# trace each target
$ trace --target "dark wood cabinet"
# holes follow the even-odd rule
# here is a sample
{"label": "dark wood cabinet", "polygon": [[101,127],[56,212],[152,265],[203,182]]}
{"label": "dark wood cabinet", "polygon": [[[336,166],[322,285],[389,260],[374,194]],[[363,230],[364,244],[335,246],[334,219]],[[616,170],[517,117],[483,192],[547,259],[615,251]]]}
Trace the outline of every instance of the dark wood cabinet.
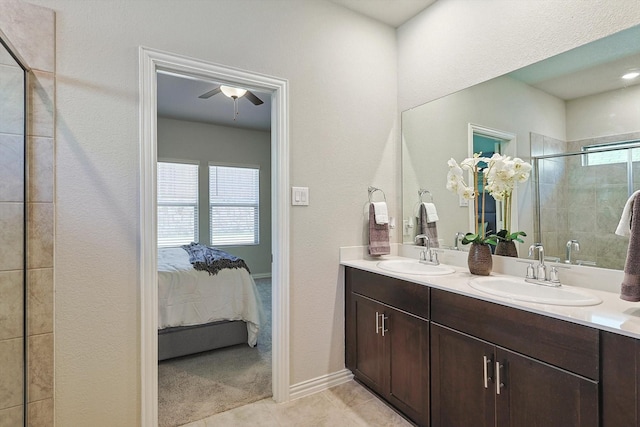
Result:
{"label": "dark wood cabinet", "polygon": [[601,336],[602,342],[601,354],[602,364],[602,427],[640,426],[640,340],[603,331]]}
{"label": "dark wood cabinet", "polygon": [[432,409],[431,419],[433,426],[452,427],[467,426],[490,427],[495,425],[495,393],[494,384],[492,379],[494,362],[493,354],[494,346],[488,343],[440,326],[431,324],[431,387]]}
{"label": "dark wood cabinet", "polygon": [[512,307],[353,268],[345,267],[345,315],[346,365],[357,379],[419,426],[448,427],[574,427],[640,427],[640,340]]}
{"label": "dark wood cabinet", "polygon": [[514,426],[523,427],[532,426],[595,427],[599,425],[598,410],[598,383],[457,331],[431,323],[432,374],[431,379],[432,407],[432,425],[440,427],[475,426]]}
{"label": "dark wood cabinet", "polygon": [[383,395],[386,370],[384,364],[384,342],[380,328],[381,323],[381,316],[384,312],[384,307],[380,304],[372,300],[358,295],[354,295],[352,301],[356,332],[354,365],[353,363],[352,370],[357,377],[370,388]]}
{"label": "dark wood cabinet", "polygon": [[[410,419],[420,426],[429,426],[429,325],[427,320],[381,301],[371,298],[389,292],[394,295],[394,283],[385,280],[384,276],[363,274],[359,270],[348,271],[346,283],[347,290],[346,323],[346,365],[354,374],[357,379],[379,395]],[[398,305],[404,306],[403,301],[393,300]],[[427,294],[423,297],[428,298],[428,288],[422,287]]]}
{"label": "dark wood cabinet", "polygon": [[496,367],[495,380],[502,385],[500,394],[496,394],[497,426],[530,426],[597,427],[599,423],[599,396],[598,383],[547,364],[508,350],[496,348]]}

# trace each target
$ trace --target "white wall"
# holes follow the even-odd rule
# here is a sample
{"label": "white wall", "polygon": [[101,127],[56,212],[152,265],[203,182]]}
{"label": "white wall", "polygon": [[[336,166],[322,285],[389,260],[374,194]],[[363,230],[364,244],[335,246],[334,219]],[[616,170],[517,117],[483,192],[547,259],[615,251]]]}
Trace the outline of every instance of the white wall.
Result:
{"label": "white wall", "polygon": [[567,102],[567,140],[572,141],[590,138],[630,133],[640,131],[640,84],[626,88],[571,100]]}
{"label": "white wall", "polygon": [[[200,183],[208,182],[208,163],[234,165],[251,165],[260,167],[260,243],[256,245],[235,246],[223,247],[224,250],[244,259],[250,268],[252,274],[262,275],[271,273],[271,193],[270,189],[271,165],[271,135],[269,131],[258,131],[164,118],[158,118],[157,137],[158,158],[198,161],[200,166]],[[210,236],[208,198],[208,185],[201,185],[199,197],[200,202],[199,221],[200,242],[210,245]]]}
{"label": "white wall", "polygon": [[344,369],[343,290],[339,282],[338,247],[363,244],[362,207],[367,199],[367,185],[384,187],[392,211],[397,210],[397,87],[395,30],[323,0],[281,0],[259,1],[233,0],[199,1],[113,0],[107,1],[33,0],[56,11],[57,120],[55,320],[56,420],[58,426],[136,426],[139,422],[139,270],[137,257],[139,226],[138,46],[146,46],[288,79],[290,88],[291,185],[310,187],[310,206],[291,208],[291,384]]}

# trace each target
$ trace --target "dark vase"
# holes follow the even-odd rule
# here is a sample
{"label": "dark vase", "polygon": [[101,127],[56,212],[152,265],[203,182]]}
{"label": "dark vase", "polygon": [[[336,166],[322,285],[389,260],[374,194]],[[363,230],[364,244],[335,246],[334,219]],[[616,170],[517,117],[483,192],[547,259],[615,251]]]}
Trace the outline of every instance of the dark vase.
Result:
{"label": "dark vase", "polygon": [[517,248],[514,241],[506,241],[500,240],[497,244],[495,250],[495,255],[505,256],[510,257],[518,257]]}
{"label": "dark vase", "polygon": [[490,274],[492,270],[492,255],[490,246],[487,244],[472,243],[469,251],[468,260],[468,265],[470,274],[486,276]]}

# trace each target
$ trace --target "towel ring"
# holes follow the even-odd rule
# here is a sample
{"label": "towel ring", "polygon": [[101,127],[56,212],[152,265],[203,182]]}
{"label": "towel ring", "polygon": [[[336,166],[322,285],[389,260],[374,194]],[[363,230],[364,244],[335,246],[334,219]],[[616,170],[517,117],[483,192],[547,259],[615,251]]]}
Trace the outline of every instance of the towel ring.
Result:
{"label": "towel ring", "polygon": [[380,191],[383,195],[384,200],[386,203],[386,196],[383,190],[380,189],[372,186],[369,186],[368,189],[368,197],[370,204],[372,201],[373,192],[374,194],[376,191]]}
{"label": "towel ring", "polygon": [[430,198],[430,202],[432,202],[434,201],[432,193],[428,190],[424,189],[420,189],[419,191],[418,189],[418,193],[421,204],[422,203],[424,202],[423,198],[424,194],[428,194]]}

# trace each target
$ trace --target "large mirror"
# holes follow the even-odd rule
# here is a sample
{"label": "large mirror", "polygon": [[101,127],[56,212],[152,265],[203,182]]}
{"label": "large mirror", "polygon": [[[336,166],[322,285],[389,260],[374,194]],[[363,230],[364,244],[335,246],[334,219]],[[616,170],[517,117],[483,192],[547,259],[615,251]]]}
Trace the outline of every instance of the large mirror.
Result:
{"label": "large mirror", "polygon": [[[520,257],[528,257],[528,246],[535,241],[543,242],[546,255],[559,261],[617,269],[623,269],[628,239],[614,234],[625,203],[633,191],[640,188],[640,147],[640,115],[640,77],[623,79],[622,75],[640,70],[640,25],[516,71],[402,112],[403,243],[413,244],[418,227],[418,210],[421,201],[434,203],[438,212],[437,231],[441,247],[454,248],[457,233],[472,231],[474,218],[469,203],[446,189],[449,158],[459,162],[477,151],[494,152],[521,158],[535,166],[531,178],[518,186],[513,198],[511,231],[522,230],[528,234],[518,249]],[[499,230],[503,220],[500,208],[488,203],[484,207],[491,213],[487,228]]]}

